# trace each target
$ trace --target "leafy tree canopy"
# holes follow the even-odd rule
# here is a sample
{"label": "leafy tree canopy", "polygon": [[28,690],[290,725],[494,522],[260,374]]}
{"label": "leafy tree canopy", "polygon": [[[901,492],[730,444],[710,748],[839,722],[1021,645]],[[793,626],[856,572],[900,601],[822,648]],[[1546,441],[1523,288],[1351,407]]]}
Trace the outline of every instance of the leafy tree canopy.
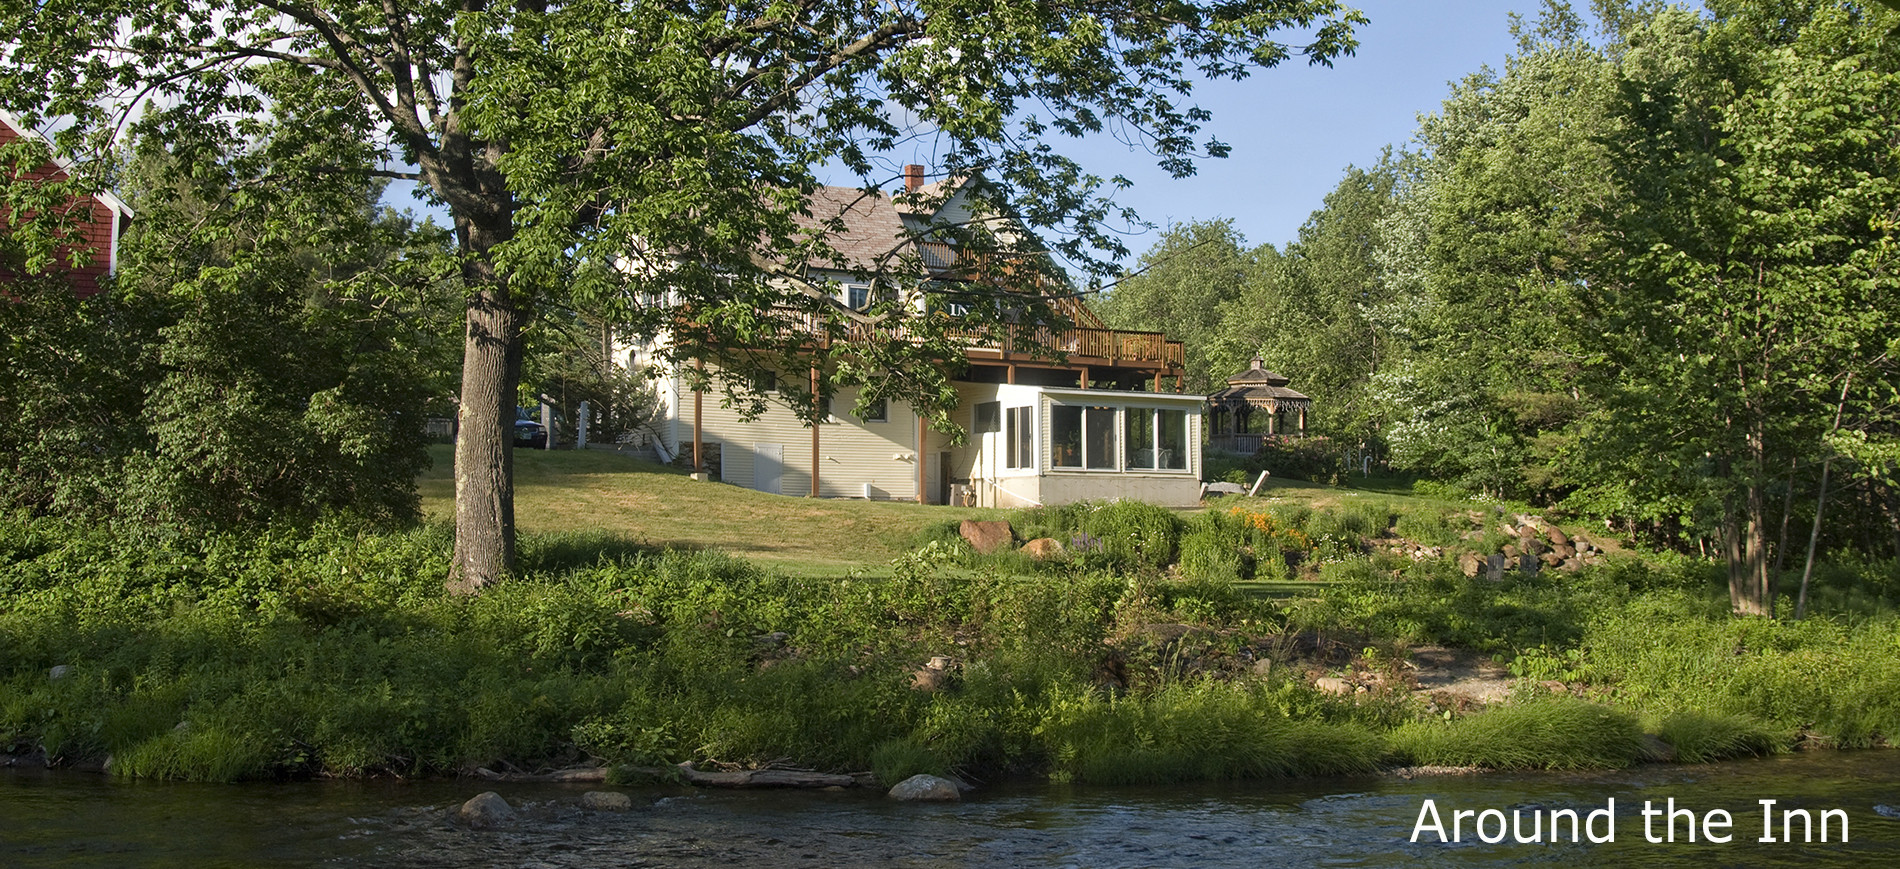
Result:
{"label": "leafy tree canopy", "polygon": [[[0,103],[30,119],[64,124],[62,144],[102,149],[124,123],[175,146],[234,150],[259,141],[285,158],[261,189],[297,191],[379,174],[413,177],[451,213],[468,301],[457,451],[457,574],[461,587],[476,588],[505,574],[514,559],[509,428],[522,361],[522,335],[540,301],[558,292],[617,306],[638,334],[676,328],[682,354],[701,355],[716,347],[838,348],[819,364],[854,371],[938,371],[953,344],[925,320],[892,303],[869,341],[850,340],[849,318],[796,281],[805,266],[830,260],[822,229],[795,220],[814,185],[814,167],[836,159],[872,186],[885,180],[877,156],[930,136],[945,173],[986,177],[992,214],[1007,212],[1038,235],[957,230],[967,241],[1021,254],[1041,251],[1040,236],[1084,264],[1120,248],[1099,224],[1114,213],[1098,179],[1050,147],[1048,139],[1114,130],[1147,142],[1164,168],[1187,175],[1197,154],[1222,155],[1227,146],[1201,133],[1209,114],[1187,101],[1196,77],[1237,78],[1297,55],[1321,64],[1350,51],[1361,16],[1330,0],[1028,4],[956,0],[652,3],[645,0],[550,2],[306,2],[146,4],[96,0],[59,4],[12,0],[1,6]],[[919,406],[941,417],[949,395],[941,376],[893,380]]]}

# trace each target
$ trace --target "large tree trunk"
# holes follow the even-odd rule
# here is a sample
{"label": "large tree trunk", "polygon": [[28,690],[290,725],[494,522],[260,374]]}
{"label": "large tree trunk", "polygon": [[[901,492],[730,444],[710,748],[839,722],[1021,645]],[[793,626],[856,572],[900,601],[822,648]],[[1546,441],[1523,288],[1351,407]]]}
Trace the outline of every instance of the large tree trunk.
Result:
{"label": "large tree trunk", "polygon": [[512,476],[513,425],[522,361],[521,335],[530,313],[514,301],[485,255],[507,232],[465,227],[463,249],[475,252],[464,271],[469,284],[458,434],[455,453],[456,511],[455,550],[447,587],[459,593],[473,593],[505,577],[514,568],[515,536]]}
{"label": "large tree trunk", "polygon": [[1727,568],[1732,611],[1742,615],[1774,616],[1775,582],[1768,572],[1765,533],[1765,493],[1761,484],[1765,443],[1757,427],[1749,433],[1747,440],[1749,478],[1738,499],[1731,500],[1723,522],[1723,553]]}

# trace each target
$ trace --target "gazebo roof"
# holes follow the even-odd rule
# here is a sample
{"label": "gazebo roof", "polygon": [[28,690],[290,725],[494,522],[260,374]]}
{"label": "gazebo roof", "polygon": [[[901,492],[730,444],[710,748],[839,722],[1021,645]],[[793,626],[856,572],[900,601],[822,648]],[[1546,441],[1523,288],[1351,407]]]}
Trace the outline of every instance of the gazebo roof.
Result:
{"label": "gazebo roof", "polygon": [[1261,356],[1254,356],[1249,369],[1228,378],[1229,388],[1211,395],[1208,400],[1210,405],[1232,408],[1247,407],[1260,408],[1275,412],[1284,407],[1289,408],[1310,406],[1311,400],[1309,396],[1287,387],[1289,379],[1277,373],[1263,368]]}

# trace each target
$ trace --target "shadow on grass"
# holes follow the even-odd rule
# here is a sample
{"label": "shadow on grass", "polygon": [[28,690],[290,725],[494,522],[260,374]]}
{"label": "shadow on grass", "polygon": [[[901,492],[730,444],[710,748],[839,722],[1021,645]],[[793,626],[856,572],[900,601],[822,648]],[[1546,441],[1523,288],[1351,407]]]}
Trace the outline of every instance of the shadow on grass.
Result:
{"label": "shadow on grass", "polygon": [[600,530],[577,530],[563,532],[528,534],[521,535],[517,566],[524,573],[569,571],[593,566],[603,563],[624,565],[671,550],[697,551],[703,547],[673,543],[662,545],[631,539],[612,532]]}

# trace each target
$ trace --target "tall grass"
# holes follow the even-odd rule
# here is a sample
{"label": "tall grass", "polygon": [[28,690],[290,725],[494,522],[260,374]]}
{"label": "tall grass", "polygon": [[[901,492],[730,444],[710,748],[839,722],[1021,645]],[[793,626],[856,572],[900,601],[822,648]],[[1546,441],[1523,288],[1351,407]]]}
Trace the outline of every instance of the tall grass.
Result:
{"label": "tall grass", "polygon": [[1508,705],[1449,722],[1425,721],[1403,724],[1390,735],[1393,754],[1415,764],[1483,767],[1497,769],[1581,769],[1625,767],[1637,761],[1643,752],[1642,731],[1634,714],[1571,698],[1553,698],[1542,701]]}
{"label": "tall grass", "polygon": [[1379,736],[1363,726],[1288,718],[1261,689],[1201,682],[1170,686],[1149,697],[1105,700],[1087,695],[1057,695],[1051,699],[1047,718],[1038,731],[1059,778],[1085,783],[1118,784],[1364,773],[1377,767],[1384,745]]}

